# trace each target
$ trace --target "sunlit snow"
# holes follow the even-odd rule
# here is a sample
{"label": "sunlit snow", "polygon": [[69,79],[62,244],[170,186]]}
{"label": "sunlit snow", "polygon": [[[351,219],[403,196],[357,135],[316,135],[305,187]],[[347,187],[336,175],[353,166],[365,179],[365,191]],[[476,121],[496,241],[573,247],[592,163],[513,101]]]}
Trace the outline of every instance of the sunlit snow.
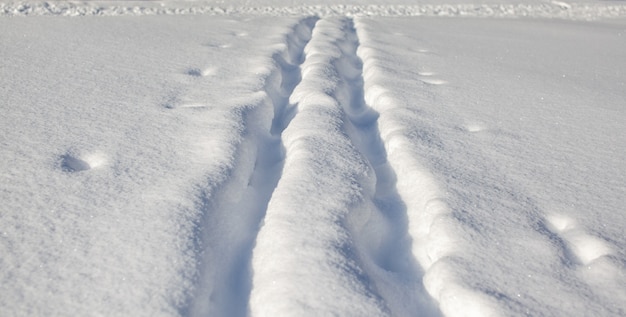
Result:
{"label": "sunlit snow", "polygon": [[199,1],[101,1],[73,2],[1,1],[0,6],[0,200],[0,316],[625,316],[626,308],[626,6],[622,1],[382,1],[203,0]]}

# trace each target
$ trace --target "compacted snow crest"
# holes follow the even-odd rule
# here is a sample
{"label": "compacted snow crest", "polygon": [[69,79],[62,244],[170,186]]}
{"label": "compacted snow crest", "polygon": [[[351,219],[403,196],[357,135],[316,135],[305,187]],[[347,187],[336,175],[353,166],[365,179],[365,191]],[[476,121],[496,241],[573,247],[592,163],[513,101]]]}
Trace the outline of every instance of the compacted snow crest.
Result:
{"label": "compacted snow crest", "polygon": [[602,18],[616,18],[626,16],[626,5],[616,4],[590,3],[571,4],[555,1],[543,3],[523,4],[431,4],[409,5],[370,4],[358,5],[347,5],[247,6],[203,4],[201,1],[192,1],[184,5],[180,2],[143,2],[139,1],[131,2],[99,1],[78,3],[70,2],[51,2],[16,2],[0,3],[0,16],[56,15],[67,16],[166,15],[184,15],[195,14],[216,15],[251,14],[255,15],[296,16],[310,15],[321,16],[404,16],[471,17],[501,17],[518,18],[522,17],[541,18],[555,18],[583,20]]}

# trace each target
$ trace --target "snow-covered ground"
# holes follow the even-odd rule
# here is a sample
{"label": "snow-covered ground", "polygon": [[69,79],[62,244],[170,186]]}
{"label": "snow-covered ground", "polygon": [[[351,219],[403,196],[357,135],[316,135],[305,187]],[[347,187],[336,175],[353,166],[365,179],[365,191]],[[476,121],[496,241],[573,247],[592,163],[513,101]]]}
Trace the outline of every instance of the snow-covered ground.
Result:
{"label": "snow-covered ground", "polygon": [[445,1],[345,1],[343,6],[327,0],[205,1],[0,2],[0,300],[1,316],[626,316],[626,4],[619,1]]}

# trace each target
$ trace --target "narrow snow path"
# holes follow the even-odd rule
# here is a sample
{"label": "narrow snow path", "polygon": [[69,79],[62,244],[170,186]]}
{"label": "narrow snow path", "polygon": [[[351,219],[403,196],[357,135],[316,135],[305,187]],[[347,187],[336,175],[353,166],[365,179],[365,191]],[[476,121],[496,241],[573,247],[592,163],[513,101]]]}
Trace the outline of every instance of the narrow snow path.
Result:
{"label": "narrow snow path", "polygon": [[[436,315],[438,310],[426,292],[422,283],[423,271],[412,253],[413,240],[408,229],[407,205],[397,189],[397,175],[389,160],[379,125],[380,114],[366,102],[365,96],[368,91],[364,91],[363,63],[357,53],[360,46],[358,35],[352,20],[348,20],[346,28],[346,38],[339,44],[343,54],[335,63],[342,80],[336,95],[347,117],[346,131],[352,142],[367,161],[373,173],[374,187],[364,186],[366,196],[362,205],[355,206],[350,214],[350,218],[354,238],[364,258],[364,265],[368,274],[374,281],[381,295],[385,300],[393,316],[411,316],[418,313],[429,316]],[[369,68],[369,75],[377,70]],[[422,188],[411,188],[415,191],[425,190]]]}
{"label": "narrow snow path", "polygon": [[200,265],[200,274],[197,287],[188,311],[189,316],[245,316],[248,310],[247,305],[251,284],[250,258],[255,238],[260,224],[273,191],[281,176],[284,156],[281,134],[289,122],[289,107],[287,99],[301,78],[298,65],[302,61],[303,49],[309,39],[314,19],[305,18],[292,27],[291,31],[283,36],[286,45],[273,54],[273,69],[266,79],[264,90],[259,93],[257,102],[243,108],[244,131],[242,135],[243,139],[237,151],[237,162],[229,179],[215,197],[205,199],[202,208],[206,215],[201,227],[202,235],[201,244],[204,250]]}

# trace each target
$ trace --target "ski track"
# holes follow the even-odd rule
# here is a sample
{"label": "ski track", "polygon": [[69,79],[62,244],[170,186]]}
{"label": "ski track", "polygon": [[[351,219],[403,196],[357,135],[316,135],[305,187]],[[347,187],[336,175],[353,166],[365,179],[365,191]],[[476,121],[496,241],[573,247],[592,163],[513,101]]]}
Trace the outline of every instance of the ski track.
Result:
{"label": "ski track", "polygon": [[[345,36],[343,20],[337,19],[319,21],[314,28],[311,40],[305,49],[305,60],[302,66],[302,80],[289,99],[297,111],[283,135],[286,153],[284,172],[269,203],[263,227],[259,233],[252,262],[254,274],[250,305],[252,314],[263,316],[296,315],[388,315],[388,309],[359,261],[357,247],[346,224],[346,218],[352,206],[362,201],[362,180],[367,177],[367,164],[351,143],[344,130],[345,118],[340,104],[334,97],[341,79],[333,62],[343,55],[338,45]],[[270,302],[281,304],[265,305]]]}
{"label": "ski track", "polygon": [[[249,102],[234,108],[229,115],[238,118],[239,142],[232,146],[233,159],[226,159],[217,184],[203,190],[202,202],[197,206],[205,216],[198,225],[196,242],[201,252],[198,259],[198,273],[189,303],[181,312],[184,316],[309,315],[441,316],[439,307],[426,290],[422,280],[429,263],[420,256],[426,247],[423,226],[429,227],[436,216],[447,212],[427,171],[416,167],[417,162],[395,146],[403,140],[387,111],[398,105],[386,104],[385,90],[368,82],[379,70],[372,66],[366,48],[361,47],[353,19],[347,17],[305,18],[283,36],[284,43],[271,57],[274,67],[265,78],[264,88]],[[203,102],[173,101],[168,110],[183,111],[205,107]],[[192,78],[203,78],[208,71],[191,67],[186,73]],[[427,204],[428,212],[424,213],[420,204]],[[406,176],[398,176],[396,170],[402,171]]]}
{"label": "ski track", "polygon": [[[376,315],[411,316],[419,313],[428,316],[440,315],[436,305],[425,291],[422,282],[423,272],[412,253],[406,206],[396,188],[396,174],[389,162],[378,125],[378,113],[366,104],[364,97],[362,63],[357,53],[359,42],[352,20],[348,18],[327,18],[319,21],[305,50],[306,58],[302,66],[303,77],[289,101],[298,109],[283,135],[286,152],[284,172],[269,203],[263,226],[258,236],[252,261],[254,276],[250,304],[252,315]],[[282,304],[267,306],[267,302],[278,302]],[[313,294],[324,294],[317,299]]]}
{"label": "ski track", "polygon": [[[234,110],[236,115],[241,117],[242,125],[239,129],[241,136],[240,142],[235,151],[235,164],[229,167],[229,177],[213,195],[210,191],[205,194],[200,207],[205,215],[199,226],[199,244],[203,251],[199,263],[199,271],[194,293],[188,307],[181,313],[188,316],[246,316],[248,311],[247,304],[251,286],[250,257],[260,222],[265,214],[265,209],[282,172],[284,153],[280,135],[289,120],[287,98],[300,79],[300,75],[298,65],[301,61],[302,51],[310,36],[310,32],[314,19],[307,17],[294,26],[290,33],[283,35],[286,45],[273,54],[272,61],[275,67],[267,77],[265,86],[253,103]],[[200,71],[189,72],[189,76],[205,76]]]}
{"label": "ski track", "polygon": [[410,316],[418,313],[429,316],[438,315],[438,310],[427,294],[422,284],[423,271],[413,255],[411,248],[413,242],[408,231],[407,206],[397,189],[397,175],[389,161],[386,148],[378,125],[379,113],[366,103],[365,97],[363,69],[363,62],[357,54],[360,43],[353,21],[349,20],[346,30],[346,39],[341,45],[343,53],[342,58],[336,62],[342,81],[343,87],[337,94],[337,98],[347,116],[346,132],[359,151],[366,159],[373,172],[375,187],[368,192],[364,205],[352,210],[349,218],[355,226],[353,233],[361,249],[366,270],[373,279],[381,295],[385,300],[393,316]]}

